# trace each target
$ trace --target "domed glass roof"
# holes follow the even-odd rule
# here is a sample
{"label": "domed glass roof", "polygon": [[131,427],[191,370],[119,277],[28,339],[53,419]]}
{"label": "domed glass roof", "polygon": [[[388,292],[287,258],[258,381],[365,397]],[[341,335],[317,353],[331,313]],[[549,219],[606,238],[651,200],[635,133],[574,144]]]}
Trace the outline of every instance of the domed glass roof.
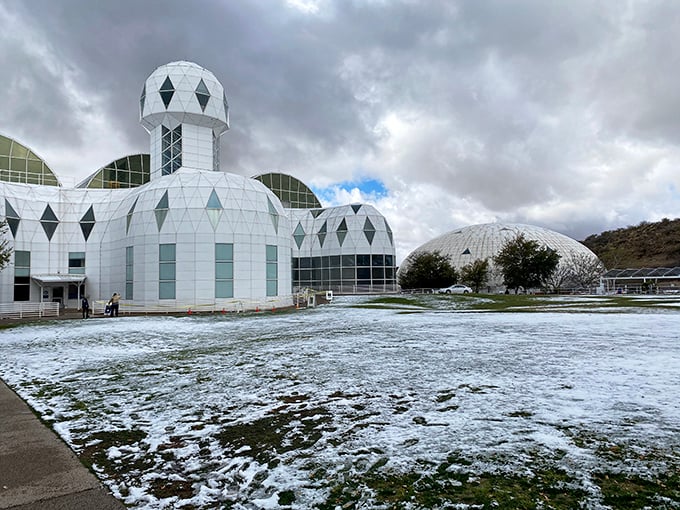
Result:
{"label": "domed glass roof", "polygon": [[27,147],[10,138],[0,135],[0,181],[31,184],[35,184],[51,186],[61,186],[57,177],[51,170],[43,160]]}
{"label": "domed glass roof", "polygon": [[289,175],[280,173],[267,173],[254,176],[253,178],[261,182],[271,190],[280,200],[285,208],[292,209],[314,209],[322,207],[320,202],[314,193],[309,187],[299,180]]}
{"label": "domed glass roof", "polygon": [[103,167],[85,179],[76,186],[78,188],[94,188],[99,189],[128,188],[138,187],[150,181],[150,158],[149,154],[134,154],[116,160]]}

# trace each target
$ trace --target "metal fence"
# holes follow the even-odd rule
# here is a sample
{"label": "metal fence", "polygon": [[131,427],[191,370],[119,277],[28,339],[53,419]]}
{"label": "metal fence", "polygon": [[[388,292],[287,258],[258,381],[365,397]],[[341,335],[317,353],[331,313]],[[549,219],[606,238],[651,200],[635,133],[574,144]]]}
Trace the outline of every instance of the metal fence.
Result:
{"label": "metal fence", "polygon": [[60,304],[57,302],[13,302],[11,303],[0,303],[0,319],[18,319],[38,317],[58,317],[60,313]]}
{"label": "metal fence", "polygon": [[[207,302],[195,302],[171,300],[166,303],[119,300],[119,315],[172,314],[185,313],[189,314],[200,313],[239,313],[249,311],[274,311],[278,309],[294,306],[295,302],[294,296],[278,296],[259,300],[236,299]],[[91,302],[91,314],[105,316],[106,314],[107,301],[103,300]]]}

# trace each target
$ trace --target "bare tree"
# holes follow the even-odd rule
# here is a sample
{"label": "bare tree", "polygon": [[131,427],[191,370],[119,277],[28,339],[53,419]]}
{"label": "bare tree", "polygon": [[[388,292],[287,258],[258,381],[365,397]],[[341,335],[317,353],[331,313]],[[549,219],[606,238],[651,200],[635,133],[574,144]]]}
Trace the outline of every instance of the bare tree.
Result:
{"label": "bare tree", "polygon": [[605,273],[606,269],[604,265],[597,257],[593,257],[587,254],[579,253],[581,254],[572,254],[567,261],[571,271],[573,281],[576,286],[585,288],[594,286],[598,283],[601,276]]}
{"label": "bare tree", "polygon": [[559,292],[564,287],[569,285],[573,280],[573,274],[571,266],[565,262],[560,262],[556,269],[545,279],[545,285],[550,291]]}

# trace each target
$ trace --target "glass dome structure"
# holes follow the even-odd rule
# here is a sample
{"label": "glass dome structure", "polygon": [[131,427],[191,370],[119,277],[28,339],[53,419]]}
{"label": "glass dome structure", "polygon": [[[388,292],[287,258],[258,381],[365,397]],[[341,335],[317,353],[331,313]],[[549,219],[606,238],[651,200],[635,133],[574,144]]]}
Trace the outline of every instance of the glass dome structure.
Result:
{"label": "glass dome structure", "polygon": [[149,182],[150,176],[150,158],[149,154],[134,154],[116,160],[111,162],[86,178],[75,187],[79,188],[102,189],[132,188],[140,186]]}
{"label": "glass dome structure", "polygon": [[[575,256],[591,257],[597,261],[597,256],[588,248],[574,239],[554,231],[541,227],[523,224],[490,223],[470,226],[448,232],[437,237],[425,243],[412,252],[404,261],[399,269],[399,274],[403,274],[408,268],[408,262],[412,255],[419,253],[437,251],[448,257],[453,266],[458,269],[477,260],[489,259],[490,265],[490,272],[492,276],[496,274],[493,259],[500,251],[506,242],[521,234],[527,239],[536,241],[542,246],[546,246],[557,251],[563,261],[568,260]],[[503,283],[496,276],[488,283],[492,286],[499,286]]]}
{"label": "glass dome structure", "polygon": [[17,141],[5,136],[0,135],[0,181],[17,183],[32,184],[36,184],[50,186],[62,186],[56,176],[43,160],[31,150]]}
{"label": "glass dome structure", "polygon": [[301,181],[289,175],[281,173],[267,173],[253,176],[253,179],[260,181],[272,191],[281,201],[285,208],[292,209],[318,209],[322,207],[320,202],[312,190]]}

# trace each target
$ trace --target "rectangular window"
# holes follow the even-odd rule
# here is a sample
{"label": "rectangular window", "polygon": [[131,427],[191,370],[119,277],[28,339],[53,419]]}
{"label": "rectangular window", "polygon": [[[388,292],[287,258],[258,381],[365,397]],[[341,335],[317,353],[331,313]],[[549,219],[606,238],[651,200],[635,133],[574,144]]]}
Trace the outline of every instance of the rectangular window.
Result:
{"label": "rectangular window", "polygon": [[30,299],[30,251],[14,251],[15,261],[14,296],[14,301],[29,301]]}
{"label": "rectangular window", "polygon": [[85,252],[69,252],[69,274],[85,274]]}
{"label": "rectangular window", "polygon": [[233,297],[233,244],[229,243],[215,243],[215,298],[229,298]]}
{"label": "rectangular window", "polygon": [[353,255],[342,255],[342,267],[353,267],[356,265],[355,262],[355,256]]}
{"label": "rectangular window", "polygon": [[278,295],[278,247],[274,245],[266,245],[266,296],[274,296]]}
{"label": "rectangular window", "polygon": [[176,299],[176,244],[159,244],[159,299]]}
{"label": "rectangular window", "polygon": [[126,249],[126,274],[125,297],[126,300],[133,300],[133,292],[134,270],[134,247],[129,245]]}
{"label": "rectangular window", "polygon": [[360,254],[356,255],[356,264],[357,266],[368,267],[371,265],[371,256],[369,255]]}

